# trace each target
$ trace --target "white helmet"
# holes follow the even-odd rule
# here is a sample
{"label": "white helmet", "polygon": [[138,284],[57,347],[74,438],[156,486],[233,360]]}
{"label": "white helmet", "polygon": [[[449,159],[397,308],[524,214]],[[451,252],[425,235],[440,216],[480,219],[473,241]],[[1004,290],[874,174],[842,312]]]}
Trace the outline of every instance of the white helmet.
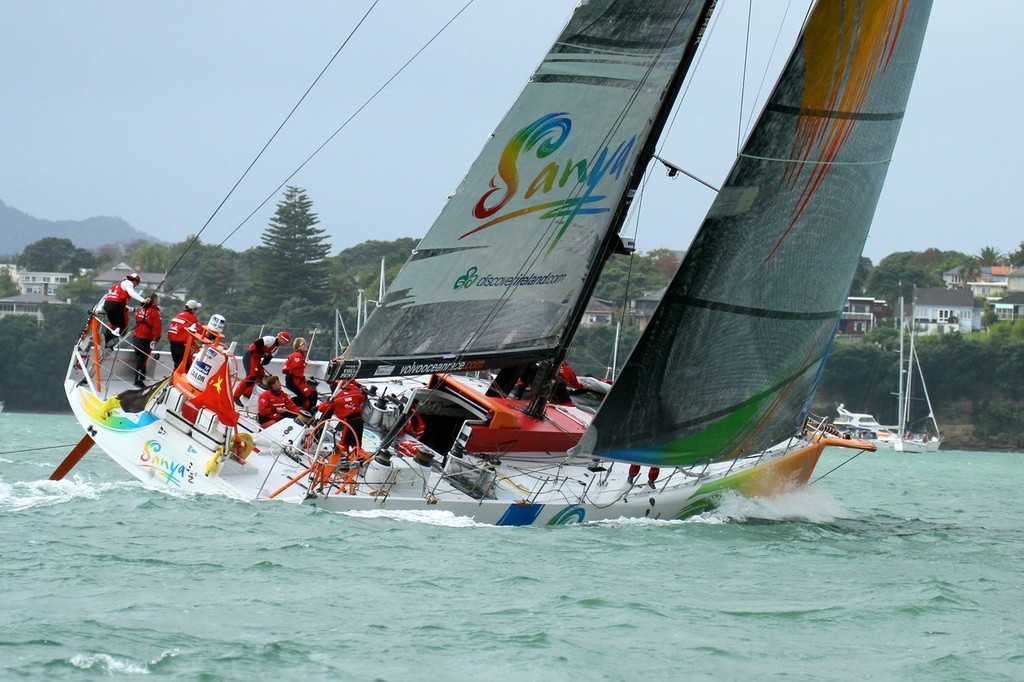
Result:
{"label": "white helmet", "polygon": [[185,303],[185,307],[189,309],[194,311],[199,309],[203,306],[200,303],[193,299],[190,299]]}

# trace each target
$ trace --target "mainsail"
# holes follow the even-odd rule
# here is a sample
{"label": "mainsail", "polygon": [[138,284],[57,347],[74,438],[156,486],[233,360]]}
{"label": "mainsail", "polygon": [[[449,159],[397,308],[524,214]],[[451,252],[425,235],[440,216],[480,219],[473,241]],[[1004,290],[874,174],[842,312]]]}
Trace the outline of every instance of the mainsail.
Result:
{"label": "mainsail", "polygon": [[612,250],[632,190],[649,158],[649,151],[689,65],[715,0],[592,0],[581,4],[389,290],[383,305],[373,312],[341,359],[340,376],[361,376],[471,370],[512,365],[552,356],[572,333],[603,262]]}
{"label": "mainsail", "polygon": [[580,449],[602,457],[650,465],[686,465],[732,458],[760,451],[793,435],[805,418],[864,244],[903,117],[930,10],[931,0],[822,0],[813,8],[798,44],[657,311],[587,433]]}

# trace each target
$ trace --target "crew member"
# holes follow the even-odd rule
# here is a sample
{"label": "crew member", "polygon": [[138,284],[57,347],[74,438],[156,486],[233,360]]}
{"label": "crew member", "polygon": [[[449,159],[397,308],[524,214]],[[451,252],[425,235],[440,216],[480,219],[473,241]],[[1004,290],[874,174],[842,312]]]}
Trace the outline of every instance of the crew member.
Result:
{"label": "crew member", "polygon": [[[627,482],[631,485],[635,484],[635,480],[639,473],[641,468],[639,464],[630,464],[627,474]],[[656,482],[660,472],[660,467],[650,467],[648,471],[648,486],[652,489],[656,487]]]}
{"label": "crew member", "polygon": [[109,326],[104,332],[106,345],[111,348],[116,342],[115,337],[120,337],[126,329],[128,324],[128,317],[127,300],[132,299],[144,304],[148,299],[143,298],[134,288],[140,284],[141,278],[137,273],[132,272],[123,280],[111,286],[104,298],[103,305],[103,310],[107,318]]}
{"label": "crew member", "polygon": [[571,396],[569,389],[578,391],[584,389],[584,385],[579,380],[575,372],[567,362],[562,362],[559,366],[552,395],[552,402],[558,404],[572,404]]}
{"label": "crew member", "polygon": [[267,382],[267,389],[260,394],[258,401],[258,421],[264,427],[268,427],[287,416],[299,414],[299,408],[283,390],[280,380],[277,376],[271,376]]}
{"label": "crew member", "polygon": [[144,303],[135,310],[134,315],[135,323],[132,341],[135,357],[135,380],[134,385],[139,388],[144,387],[147,376],[148,362],[151,352],[156,349],[161,336],[162,326],[162,321],[157,294],[152,294]]}
{"label": "crew member", "polygon": [[174,368],[180,367],[187,350],[191,345],[193,338],[189,332],[199,333],[200,325],[195,313],[202,307],[200,303],[191,299],[185,303],[185,307],[171,320],[167,333]]}
{"label": "crew member", "polygon": [[243,356],[243,366],[247,372],[246,376],[238,385],[234,393],[235,402],[241,406],[241,397],[250,397],[255,385],[266,373],[264,366],[270,362],[278,348],[286,345],[291,342],[292,338],[289,332],[282,330],[275,336],[268,335],[257,338],[248,348]]}
{"label": "crew member", "polygon": [[362,407],[366,398],[361,387],[354,380],[350,380],[341,386],[330,400],[321,403],[318,409],[326,417],[334,416],[346,423],[349,428],[343,428],[343,435],[342,442],[350,447],[358,446],[362,438],[363,428]]}
{"label": "crew member", "polygon": [[294,350],[287,358],[282,369],[285,379],[285,386],[296,395],[295,403],[302,409],[312,412],[317,402],[317,389],[309,383],[305,377],[307,361],[308,344],[304,338],[298,336],[293,343]]}

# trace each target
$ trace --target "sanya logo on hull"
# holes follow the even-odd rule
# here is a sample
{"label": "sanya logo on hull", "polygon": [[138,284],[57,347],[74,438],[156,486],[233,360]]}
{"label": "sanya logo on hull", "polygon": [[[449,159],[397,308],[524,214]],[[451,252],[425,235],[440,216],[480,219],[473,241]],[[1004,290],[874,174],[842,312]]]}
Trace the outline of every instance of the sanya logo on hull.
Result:
{"label": "sanya logo on hull", "polygon": [[143,451],[140,455],[140,467],[149,470],[151,476],[169,484],[180,486],[187,476],[191,483],[192,477],[189,473],[192,469],[191,464],[186,465],[167,458],[160,455],[162,448],[161,442],[154,440],[147,440],[143,447]]}
{"label": "sanya logo on hull", "polygon": [[[611,177],[618,181],[626,169],[636,143],[636,136],[603,147],[591,159],[551,158],[570,138],[573,122],[566,112],[546,114],[522,129],[506,144],[488,190],[480,197],[473,209],[473,217],[484,222],[461,236],[463,238],[500,223],[531,213],[538,213],[541,220],[564,219],[552,240],[551,249],[558,242],[577,215],[605,213],[611,210],[605,201],[608,195],[594,193],[603,179]],[[528,164],[532,157],[541,160],[550,159],[531,179]],[[507,204],[517,197],[526,205],[519,208],[506,210]]]}

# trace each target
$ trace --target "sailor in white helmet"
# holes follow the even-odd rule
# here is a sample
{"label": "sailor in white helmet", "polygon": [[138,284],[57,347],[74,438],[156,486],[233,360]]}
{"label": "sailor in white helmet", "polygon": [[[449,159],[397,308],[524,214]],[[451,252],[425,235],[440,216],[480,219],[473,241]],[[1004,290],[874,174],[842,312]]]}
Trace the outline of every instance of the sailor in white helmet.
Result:
{"label": "sailor in white helmet", "polygon": [[105,340],[108,347],[112,346],[116,341],[115,337],[123,336],[128,324],[128,318],[127,301],[132,298],[140,303],[147,303],[151,299],[143,298],[134,288],[140,284],[141,278],[137,273],[132,272],[122,281],[112,285],[103,300],[103,310],[107,318],[110,328],[105,331]]}

